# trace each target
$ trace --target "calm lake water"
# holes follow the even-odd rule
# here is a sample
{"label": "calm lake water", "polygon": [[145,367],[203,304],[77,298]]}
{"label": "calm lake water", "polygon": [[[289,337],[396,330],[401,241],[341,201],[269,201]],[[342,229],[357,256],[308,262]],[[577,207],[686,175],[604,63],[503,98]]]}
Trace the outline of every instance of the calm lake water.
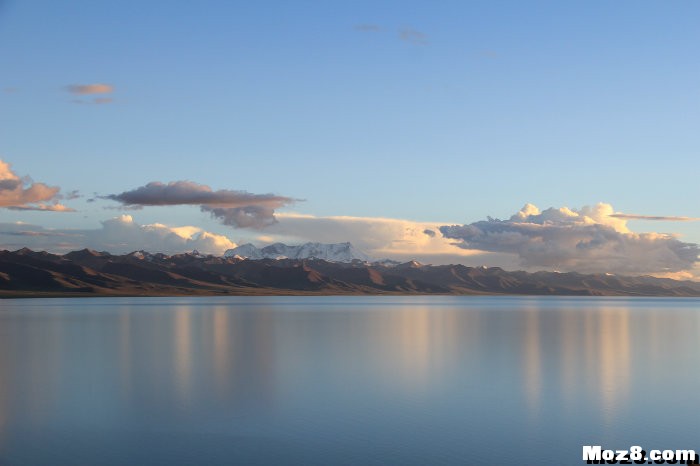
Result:
{"label": "calm lake water", "polygon": [[0,465],[171,465],[276,464],[581,464],[582,444],[618,449],[639,445],[647,449],[700,449],[697,423],[700,412],[700,299],[506,297],[231,297],[223,298],[97,298],[0,301]]}

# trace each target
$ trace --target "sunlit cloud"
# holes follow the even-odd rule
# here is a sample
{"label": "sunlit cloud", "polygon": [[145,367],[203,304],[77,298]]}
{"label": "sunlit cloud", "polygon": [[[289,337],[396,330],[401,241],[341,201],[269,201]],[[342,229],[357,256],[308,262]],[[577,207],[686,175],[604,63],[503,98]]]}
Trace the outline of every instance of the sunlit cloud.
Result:
{"label": "sunlit cloud", "polygon": [[35,205],[13,206],[5,207],[10,210],[23,211],[40,211],[63,212],[75,212],[75,209],[71,208],[59,203],[49,204],[40,203]]}
{"label": "sunlit cloud", "polygon": [[236,247],[235,243],[225,236],[210,232],[194,226],[177,226],[173,227],[159,223],[140,225],[129,215],[122,215],[102,222],[101,228],[89,230],[49,229],[23,223],[15,224],[0,224],[0,249],[17,249],[25,246],[35,250],[46,250],[51,252],[62,253],[73,250],[87,248],[118,254],[128,253],[137,250],[143,250],[171,254],[197,250],[203,253],[220,255],[228,249]]}
{"label": "sunlit cloud", "polygon": [[[308,241],[326,243],[351,242],[356,248],[377,259],[391,259],[405,261],[414,259],[426,263],[442,264],[449,263],[464,263],[476,265],[493,264],[497,255],[457,248],[453,246],[454,240],[444,238],[437,230],[441,223],[423,222],[391,218],[340,216],[318,216],[293,213],[278,213],[278,222],[264,230],[267,242],[281,241],[290,244],[296,244]],[[434,235],[427,234],[426,230],[432,231]]]}
{"label": "sunlit cloud", "polygon": [[0,159],[0,207],[18,210],[52,211],[69,212],[74,210],[56,202],[63,197],[59,194],[60,188],[53,186],[49,186],[43,183],[35,183],[28,177],[20,177],[13,172],[9,164]]}
{"label": "sunlit cloud", "polygon": [[66,88],[70,93],[78,95],[105,94],[109,94],[114,91],[114,87],[110,84],[98,83],[93,84],[75,84],[67,86]]}
{"label": "sunlit cloud", "polygon": [[659,233],[633,233],[627,226],[628,218],[615,215],[611,205],[601,203],[579,209],[551,208],[541,211],[530,203],[507,220],[490,219],[463,225],[442,225],[439,230],[446,237],[456,240],[456,245],[463,248],[510,254],[518,258],[520,265],[528,269],[539,268],[584,272],[606,272],[636,274],[656,274],[671,273],[691,270],[698,262],[699,248],[697,244],[682,242],[672,235]]}

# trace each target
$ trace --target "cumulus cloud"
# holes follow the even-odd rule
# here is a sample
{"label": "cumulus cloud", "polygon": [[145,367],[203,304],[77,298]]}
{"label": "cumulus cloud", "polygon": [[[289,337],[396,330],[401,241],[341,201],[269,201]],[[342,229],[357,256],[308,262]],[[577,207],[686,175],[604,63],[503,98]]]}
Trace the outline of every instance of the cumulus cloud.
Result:
{"label": "cumulus cloud", "polygon": [[566,208],[551,208],[541,211],[535,205],[527,204],[508,220],[489,219],[465,225],[441,226],[439,230],[446,237],[458,241],[454,244],[465,249],[512,254],[518,258],[522,266],[528,268],[545,268],[570,271],[589,272],[608,272],[634,274],[657,274],[678,272],[692,269],[697,262],[700,249],[697,244],[683,242],[671,235],[656,233],[635,233],[629,230],[626,223],[628,219],[615,215],[611,205],[600,203],[594,206],[586,206],[579,210]]}
{"label": "cumulus cloud", "polygon": [[123,215],[102,222],[100,229],[86,230],[50,230],[34,225],[22,224],[0,224],[0,249],[18,249],[25,246],[37,250],[44,250],[60,253],[87,247],[93,249],[119,254],[140,250],[170,254],[191,251],[195,249],[203,253],[220,255],[226,250],[237,246],[228,237],[205,231],[199,227],[191,226],[173,227],[159,223],[140,225],[129,215]]}
{"label": "cumulus cloud", "polygon": [[67,91],[73,94],[78,95],[105,94],[108,94],[114,92],[114,88],[111,84],[97,83],[92,84],[76,84],[70,85],[66,87]]}
{"label": "cumulus cloud", "polygon": [[153,182],[130,191],[104,196],[102,198],[117,201],[128,207],[149,206],[198,205],[201,210],[209,213],[226,225],[245,228],[260,228],[276,223],[274,210],[294,202],[292,198],[270,194],[254,194],[243,191],[227,190],[213,190],[208,186],[188,181],[176,181],[168,183]]}
{"label": "cumulus cloud", "polygon": [[[265,242],[274,242],[278,241],[294,244],[310,241],[326,243],[349,242],[372,257],[379,259],[385,258],[403,261],[415,259],[421,262],[437,264],[460,263],[475,265],[502,263],[504,258],[496,254],[488,254],[478,251],[472,251],[456,248],[452,245],[453,241],[445,238],[436,231],[440,223],[422,222],[390,218],[339,216],[329,216],[325,217],[290,213],[281,213],[277,215],[279,222],[265,229]],[[426,229],[435,232],[434,237],[426,234]]]}
{"label": "cumulus cloud", "polygon": [[[21,178],[12,171],[10,165],[2,160],[0,160],[0,207],[9,208],[17,210],[68,211],[74,211],[56,202],[62,197],[59,195],[60,187],[49,186],[43,183],[35,183],[28,177]],[[53,202],[51,205],[45,202]]]}

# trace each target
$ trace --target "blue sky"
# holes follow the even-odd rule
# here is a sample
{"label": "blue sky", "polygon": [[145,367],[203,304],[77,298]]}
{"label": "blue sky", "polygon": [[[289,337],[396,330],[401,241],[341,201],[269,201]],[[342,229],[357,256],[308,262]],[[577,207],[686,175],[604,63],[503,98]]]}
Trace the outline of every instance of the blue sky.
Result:
{"label": "blue sky", "polygon": [[[580,209],[603,201],[619,212],[644,215],[699,217],[700,61],[699,3],[692,1],[657,2],[639,1],[526,2],[506,1],[239,2],[231,1],[185,2],[7,1],[0,3],[0,156],[15,173],[66,191],[79,190],[84,198],[61,201],[77,213],[2,211],[3,222],[22,222],[54,229],[93,228],[121,213],[115,201],[86,199],[133,190],[153,181],[189,180],[212,188],[274,194],[302,200],[277,211],[308,215],[395,219],[442,224],[470,224],[491,217],[507,219],[529,202],[543,210],[550,207]],[[231,227],[192,206],[168,206],[128,212],[138,224],[193,225],[240,241],[285,238],[285,234]],[[629,220],[630,231],[681,234],[682,241],[700,243],[700,223]],[[66,91],[66,85],[112,85],[111,93],[76,95]],[[94,99],[112,99],[110,103],[92,104]]]}

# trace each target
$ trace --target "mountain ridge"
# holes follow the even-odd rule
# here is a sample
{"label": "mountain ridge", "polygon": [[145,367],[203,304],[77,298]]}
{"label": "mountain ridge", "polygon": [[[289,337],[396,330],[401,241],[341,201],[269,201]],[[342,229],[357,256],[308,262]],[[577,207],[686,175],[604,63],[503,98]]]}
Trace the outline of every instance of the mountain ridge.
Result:
{"label": "mountain ridge", "polygon": [[238,257],[246,259],[256,260],[265,259],[319,259],[331,262],[350,262],[357,260],[364,262],[375,262],[372,258],[363,252],[354,247],[350,242],[336,243],[327,243],[309,242],[294,246],[290,246],[283,243],[278,242],[259,248],[250,243],[247,243],[228,250],[224,253],[224,257]]}
{"label": "mountain ridge", "polygon": [[37,252],[26,249],[15,251],[0,251],[0,297],[81,296],[169,296],[192,295],[297,295],[308,294],[331,295],[432,294],[485,295],[656,296],[700,297],[700,283],[645,276],[635,277],[604,274],[582,274],[578,273],[506,271],[500,268],[472,267],[461,265],[423,265],[413,262],[392,266],[379,263],[334,262],[318,259],[271,259],[245,260],[238,257],[222,257],[187,253],[171,255],[141,251],[121,255],[85,250],[59,255],[42,251]]}

